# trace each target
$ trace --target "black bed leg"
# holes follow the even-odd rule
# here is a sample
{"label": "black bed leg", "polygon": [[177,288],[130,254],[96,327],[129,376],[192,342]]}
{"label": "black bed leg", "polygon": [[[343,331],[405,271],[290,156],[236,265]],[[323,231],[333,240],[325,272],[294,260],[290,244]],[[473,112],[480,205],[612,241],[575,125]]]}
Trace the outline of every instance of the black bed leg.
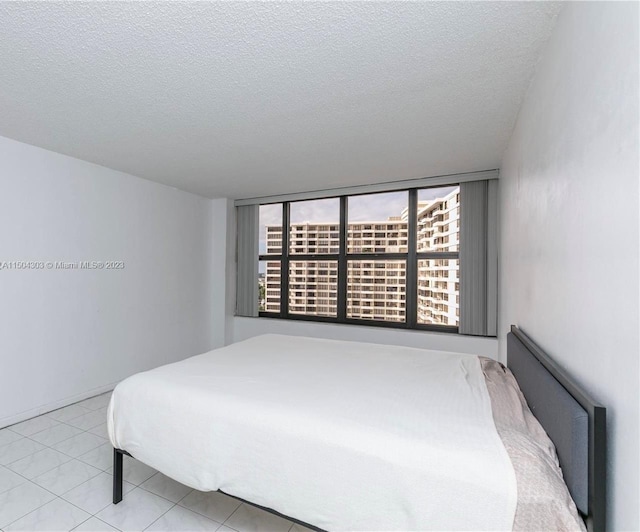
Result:
{"label": "black bed leg", "polygon": [[122,501],[123,495],[123,453],[118,449],[114,449],[114,459],[113,482],[113,504],[117,504]]}

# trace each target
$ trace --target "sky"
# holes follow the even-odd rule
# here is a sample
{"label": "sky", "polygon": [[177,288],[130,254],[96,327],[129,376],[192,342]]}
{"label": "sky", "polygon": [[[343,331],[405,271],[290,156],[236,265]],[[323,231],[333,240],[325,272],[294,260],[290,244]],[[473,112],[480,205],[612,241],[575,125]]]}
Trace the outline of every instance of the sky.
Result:
{"label": "sky", "polygon": [[[400,216],[403,210],[408,204],[408,191],[371,194],[348,197],[348,222],[367,221],[385,221],[391,216]],[[327,199],[293,202],[290,207],[290,217],[292,223],[317,222],[339,223],[339,198],[334,198]],[[260,206],[259,235],[259,248],[261,255],[266,249],[266,225],[280,225],[282,221],[282,204]],[[423,189],[418,192],[418,201],[425,201],[446,195],[457,187],[453,186]]]}

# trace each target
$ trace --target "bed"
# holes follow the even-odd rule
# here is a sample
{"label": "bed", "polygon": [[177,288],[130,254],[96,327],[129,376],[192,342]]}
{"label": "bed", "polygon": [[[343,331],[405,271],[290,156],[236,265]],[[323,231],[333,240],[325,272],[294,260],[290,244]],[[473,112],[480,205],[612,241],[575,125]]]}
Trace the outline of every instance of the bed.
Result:
{"label": "bed", "polygon": [[122,456],[128,454],[184,484],[203,491],[218,490],[319,530],[518,530],[548,529],[605,530],[605,409],[595,403],[520,330],[513,326],[508,338],[509,370],[488,358],[393,346],[274,335],[265,335],[130,377],[116,387],[108,411],[109,436],[114,447],[114,504],[122,500]]}

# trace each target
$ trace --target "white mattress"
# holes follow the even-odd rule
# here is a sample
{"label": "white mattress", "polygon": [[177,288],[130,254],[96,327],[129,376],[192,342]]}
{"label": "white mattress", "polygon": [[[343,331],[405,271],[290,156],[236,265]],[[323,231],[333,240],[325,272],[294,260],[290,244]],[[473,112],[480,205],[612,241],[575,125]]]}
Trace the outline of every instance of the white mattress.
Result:
{"label": "white mattress", "polygon": [[275,335],[265,335],[131,377],[116,386],[109,409],[109,433],[112,444],[178,481],[200,490],[221,490],[327,530],[511,530],[514,519],[517,495],[515,473],[492,418],[491,404],[478,357],[400,347]]}

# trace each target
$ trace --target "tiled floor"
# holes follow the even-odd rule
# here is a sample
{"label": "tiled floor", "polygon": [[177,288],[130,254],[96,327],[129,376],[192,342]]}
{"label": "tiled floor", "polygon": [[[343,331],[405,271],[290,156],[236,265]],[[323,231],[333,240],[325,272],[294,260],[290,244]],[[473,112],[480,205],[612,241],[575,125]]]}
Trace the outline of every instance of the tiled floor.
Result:
{"label": "tiled floor", "polygon": [[191,489],[132,459],[125,457],[124,474],[124,500],[118,505],[112,505],[112,449],[106,433],[106,408],[111,395],[107,393],[0,430],[0,531],[113,531],[213,531],[226,532],[279,531],[303,532],[308,529],[219,493],[201,492]]}

